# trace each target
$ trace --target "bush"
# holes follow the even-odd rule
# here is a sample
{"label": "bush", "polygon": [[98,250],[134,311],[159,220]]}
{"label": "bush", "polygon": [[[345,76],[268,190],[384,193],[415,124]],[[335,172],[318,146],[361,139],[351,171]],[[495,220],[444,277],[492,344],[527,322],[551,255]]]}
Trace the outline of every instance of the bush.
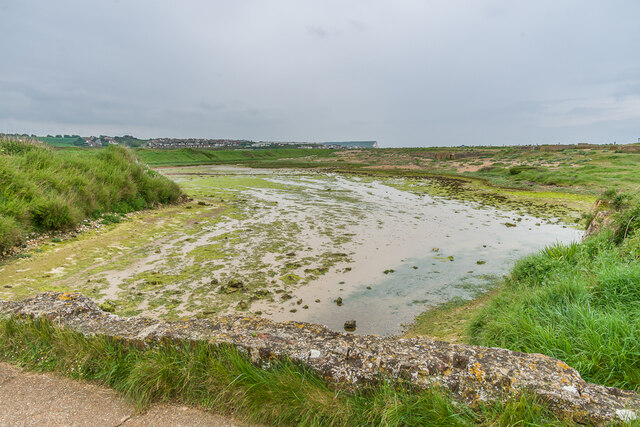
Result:
{"label": "bush", "polygon": [[122,221],[120,216],[116,214],[110,214],[108,213],[103,215],[102,219],[100,222],[103,224],[107,225],[112,224],[119,223]]}
{"label": "bush", "polygon": [[617,215],[614,222],[615,229],[614,234],[614,240],[616,244],[621,244],[624,240],[633,236],[640,227],[640,202],[637,198],[633,199],[629,196],[627,198],[629,201],[623,209]]}
{"label": "bush", "polygon": [[32,222],[35,227],[42,230],[58,230],[68,228],[76,224],[70,205],[65,201],[60,198],[52,198],[39,201],[34,204],[31,209]]}
{"label": "bush", "polygon": [[508,169],[510,175],[515,175],[519,174],[524,171],[531,170],[537,170],[537,168],[530,166],[525,165],[521,165],[519,166],[515,166]]}

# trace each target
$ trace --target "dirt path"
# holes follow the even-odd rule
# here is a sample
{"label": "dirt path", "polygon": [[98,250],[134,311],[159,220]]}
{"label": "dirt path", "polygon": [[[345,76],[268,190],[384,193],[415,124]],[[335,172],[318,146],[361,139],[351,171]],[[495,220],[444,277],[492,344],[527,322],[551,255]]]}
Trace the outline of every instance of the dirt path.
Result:
{"label": "dirt path", "polygon": [[0,363],[0,399],[2,410],[0,410],[0,426],[121,426],[125,427],[140,426],[248,426],[241,422],[190,407],[173,405],[155,405],[139,415],[133,406],[113,390],[91,383],[76,381],[56,375],[26,372],[10,364]]}

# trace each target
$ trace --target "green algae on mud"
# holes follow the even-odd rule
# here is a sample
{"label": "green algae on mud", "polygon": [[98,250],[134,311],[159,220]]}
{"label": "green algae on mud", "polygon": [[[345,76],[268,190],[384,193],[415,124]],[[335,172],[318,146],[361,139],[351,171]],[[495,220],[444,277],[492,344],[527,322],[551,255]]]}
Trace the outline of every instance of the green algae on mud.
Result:
{"label": "green algae on mud", "polygon": [[387,185],[417,194],[425,194],[470,202],[492,207],[514,211],[543,218],[578,223],[582,217],[582,213],[589,209],[595,201],[594,196],[544,191],[531,191],[516,189],[496,188],[479,179],[457,176],[452,176],[432,175],[434,176],[414,177],[382,178]]}
{"label": "green algae on mud", "polygon": [[[72,241],[45,245],[52,248],[36,255],[28,263],[19,261],[3,268],[1,295],[6,298],[21,298],[43,290],[80,291],[110,305],[116,313],[131,315],[143,313],[166,318],[199,315],[233,309],[247,309],[255,299],[272,299],[272,291],[285,292],[289,286],[304,283],[339,262],[345,262],[348,257],[334,255],[331,250],[317,251],[297,239],[301,227],[294,222],[272,221],[264,224],[255,212],[277,205],[278,201],[266,201],[263,206],[244,197],[241,193],[247,189],[288,189],[285,185],[251,176],[243,177],[225,176],[211,177],[186,175],[185,179],[178,179],[189,194],[200,199],[198,203],[191,203],[178,208],[167,208],[130,216],[127,221],[92,232]],[[223,291],[228,281],[241,281],[243,285],[233,292]],[[327,238],[327,246],[332,246],[349,239],[343,235]],[[282,254],[295,252],[300,255],[292,262]],[[257,225],[239,226],[250,224],[253,219]],[[327,228],[325,236],[333,234]]]}

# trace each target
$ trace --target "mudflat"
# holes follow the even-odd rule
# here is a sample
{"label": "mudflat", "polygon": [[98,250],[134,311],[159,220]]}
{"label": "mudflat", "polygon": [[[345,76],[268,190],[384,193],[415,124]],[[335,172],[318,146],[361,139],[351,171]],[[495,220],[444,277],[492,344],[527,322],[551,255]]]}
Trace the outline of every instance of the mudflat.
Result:
{"label": "mudflat", "polygon": [[210,316],[238,312],[248,312],[278,320],[311,321],[341,331],[346,321],[357,320],[356,333],[397,334],[421,312],[453,299],[469,300],[491,287],[500,276],[507,273],[516,259],[552,243],[577,241],[582,234],[569,221],[579,213],[566,207],[520,200],[468,188],[463,181],[450,178],[413,179],[404,177],[369,177],[335,173],[220,166],[164,168],[160,171],[175,181],[194,199],[190,203],[131,214],[124,222],[109,225],[63,241],[52,240],[0,268],[0,299],[17,299],[45,291],[78,291],[101,303],[103,309],[127,316],[136,315],[167,319]]}

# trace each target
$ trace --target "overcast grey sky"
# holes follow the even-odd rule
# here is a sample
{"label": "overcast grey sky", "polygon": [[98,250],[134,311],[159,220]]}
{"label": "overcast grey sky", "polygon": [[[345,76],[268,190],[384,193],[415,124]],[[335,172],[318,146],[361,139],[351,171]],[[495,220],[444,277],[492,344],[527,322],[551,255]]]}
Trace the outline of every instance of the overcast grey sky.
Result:
{"label": "overcast grey sky", "polygon": [[596,142],[636,142],[640,136],[640,3],[636,0],[466,0],[361,1],[339,0],[231,0],[227,1],[107,0],[0,0],[0,132],[51,134],[64,133],[185,137],[223,137],[259,140],[378,140],[381,146],[409,146]]}

